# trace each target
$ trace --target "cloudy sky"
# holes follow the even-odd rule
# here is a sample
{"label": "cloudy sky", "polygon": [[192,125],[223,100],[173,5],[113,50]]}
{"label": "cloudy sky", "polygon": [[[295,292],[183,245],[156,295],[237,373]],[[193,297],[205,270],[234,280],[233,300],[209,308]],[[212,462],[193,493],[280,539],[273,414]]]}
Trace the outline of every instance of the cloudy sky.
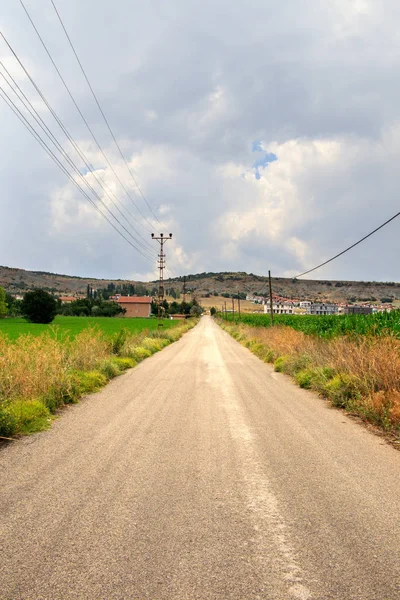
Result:
{"label": "cloudy sky", "polygon": [[[233,0],[175,0],[171,2],[127,0],[54,0],[79,56],[131,170],[160,223],[156,222],[119,154],[76,61],[50,0],[23,0],[26,7],[109,162],[110,167],[75,108],[18,0],[1,0],[0,29],[79,148],[79,157],[4,42],[0,38],[0,72],[8,78],[5,67],[78,169],[73,178],[143,256],[123,239],[64,175],[0,97],[0,264],[29,269],[107,278],[154,277],[156,245],[149,232],[171,231],[174,239],[166,245],[170,274],[239,270],[264,274],[270,269],[275,276],[293,276],[336,254],[400,210],[400,5],[397,0]],[[400,218],[349,253],[309,276],[322,279],[399,280]],[[0,85],[19,108],[23,106],[1,75]],[[73,172],[63,156],[52,146],[55,155]],[[39,132],[39,127],[25,109],[21,109]],[[124,229],[112,217],[117,216]]]}

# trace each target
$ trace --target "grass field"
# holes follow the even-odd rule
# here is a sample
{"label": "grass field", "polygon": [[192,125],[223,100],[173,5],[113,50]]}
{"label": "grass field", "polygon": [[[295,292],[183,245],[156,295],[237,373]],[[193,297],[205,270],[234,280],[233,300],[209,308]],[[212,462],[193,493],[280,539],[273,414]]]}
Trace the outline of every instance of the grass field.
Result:
{"label": "grass field", "polygon": [[[0,319],[0,333],[4,333],[12,340],[17,339],[20,335],[27,334],[31,334],[37,336],[47,331],[57,333],[68,333],[69,337],[74,337],[83,330],[89,327],[96,327],[108,336],[112,336],[123,328],[125,328],[132,333],[138,333],[145,330],[152,331],[158,329],[158,320],[154,318],[119,318],[97,317],[79,317],[57,316],[53,322],[47,325],[30,323],[21,318]],[[164,322],[164,329],[177,326],[178,321],[166,320]]]}

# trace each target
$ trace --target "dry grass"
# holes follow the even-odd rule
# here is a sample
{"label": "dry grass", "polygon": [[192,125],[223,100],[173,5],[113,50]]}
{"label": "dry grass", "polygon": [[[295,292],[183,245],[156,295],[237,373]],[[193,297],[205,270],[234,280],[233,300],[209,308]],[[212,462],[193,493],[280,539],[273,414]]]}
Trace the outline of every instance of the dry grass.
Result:
{"label": "dry grass", "polygon": [[376,338],[361,336],[357,339],[341,337],[329,341],[305,334],[285,326],[277,326],[270,328],[257,328],[244,325],[227,325],[220,323],[227,331],[261,358],[269,362],[274,362],[276,369],[294,376],[301,386],[313,389],[331,400],[333,404],[343,407],[388,430],[400,433],[400,340],[389,336]]}
{"label": "dry grass", "polygon": [[98,329],[88,328],[79,333],[72,341],[66,334],[56,337],[50,333],[45,333],[39,336],[23,335],[12,343],[6,335],[0,335],[0,436],[8,436],[17,433],[29,433],[45,428],[51,420],[51,413],[64,404],[77,401],[82,394],[96,391],[110,379],[178,339],[196,323],[195,319],[173,328],[160,332],[143,331],[139,334],[130,334],[128,330],[123,330],[111,339]]}

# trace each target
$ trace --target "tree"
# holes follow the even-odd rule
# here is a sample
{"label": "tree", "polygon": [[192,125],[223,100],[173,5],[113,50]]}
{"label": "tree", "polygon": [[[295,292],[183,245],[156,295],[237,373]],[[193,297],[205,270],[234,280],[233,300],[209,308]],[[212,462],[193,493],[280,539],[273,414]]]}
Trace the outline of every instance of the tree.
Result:
{"label": "tree", "polygon": [[210,315],[213,316],[215,315],[217,311],[215,307],[213,305],[210,309]]}
{"label": "tree", "polygon": [[197,317],[201,316],[202,312],[202,308],[201,307],[197,305],[193,305],[190,310],[190,315],[193,316]]}
{"label": "tree", "polygon": [[8,308],[6,300],[6,293],[3,287],[0,287],[0,318],[5,317],[8,313]]}
{"label": "tree", "polygon": [[24,318],[33,323],[42,323],[46,324],[52,322],[56,314],[57,308],[57,303],[54,297],[50,294],[42,289],[38,289],[25,294],[24,298],[21,303],[21,312]]}

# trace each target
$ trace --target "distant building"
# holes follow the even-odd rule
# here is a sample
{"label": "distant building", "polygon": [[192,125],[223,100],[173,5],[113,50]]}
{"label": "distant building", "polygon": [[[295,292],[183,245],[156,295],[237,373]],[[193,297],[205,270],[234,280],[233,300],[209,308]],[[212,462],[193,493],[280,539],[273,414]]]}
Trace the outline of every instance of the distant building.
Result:
{"label": "distant building", "polygon": [[151,313],[151,309],[152,297],[126,296],[117,296],[114,301],[119,304],[122,308],[126,310],[124,317],[149,317]]}
{"label": "distant building", "polygon": [[311,303],[307,308],[307,314],[314,315],[338,315],[338,307],[336,304],[318,303]]}
{"label": "distant building", "polygon": [[[274,315],[275,314],[293,314],[294,310],[293,308],[293,304],[289,303],[287,303],[273,302],[272,306]],[[270,303],[268,300],[264,305],[264,313],[270,313]]]}
{"label": "distant building", "polygon": [[311,305],[311,302],[309,301],[300,301],[299,304],[299,308],[306,309]]}
{"label": "distant building", "polygon": [[182,320],[186,319],[188,315],[184,314],[171,314],[170,317],[171,320]]}
{"label": "distant building", "polygon": [[352,305],[348,306],[343,307],[343,313],[346,314],[364,314],[362,315],[372,314],[373,310],[373,308],[368,306],[363,306]]}
{"label": "distant building", "polygon": [[61,302],[61,304],[68,304],[73,302],[77,300],[77,298],[72,296],[61,296],[58,298]]}

